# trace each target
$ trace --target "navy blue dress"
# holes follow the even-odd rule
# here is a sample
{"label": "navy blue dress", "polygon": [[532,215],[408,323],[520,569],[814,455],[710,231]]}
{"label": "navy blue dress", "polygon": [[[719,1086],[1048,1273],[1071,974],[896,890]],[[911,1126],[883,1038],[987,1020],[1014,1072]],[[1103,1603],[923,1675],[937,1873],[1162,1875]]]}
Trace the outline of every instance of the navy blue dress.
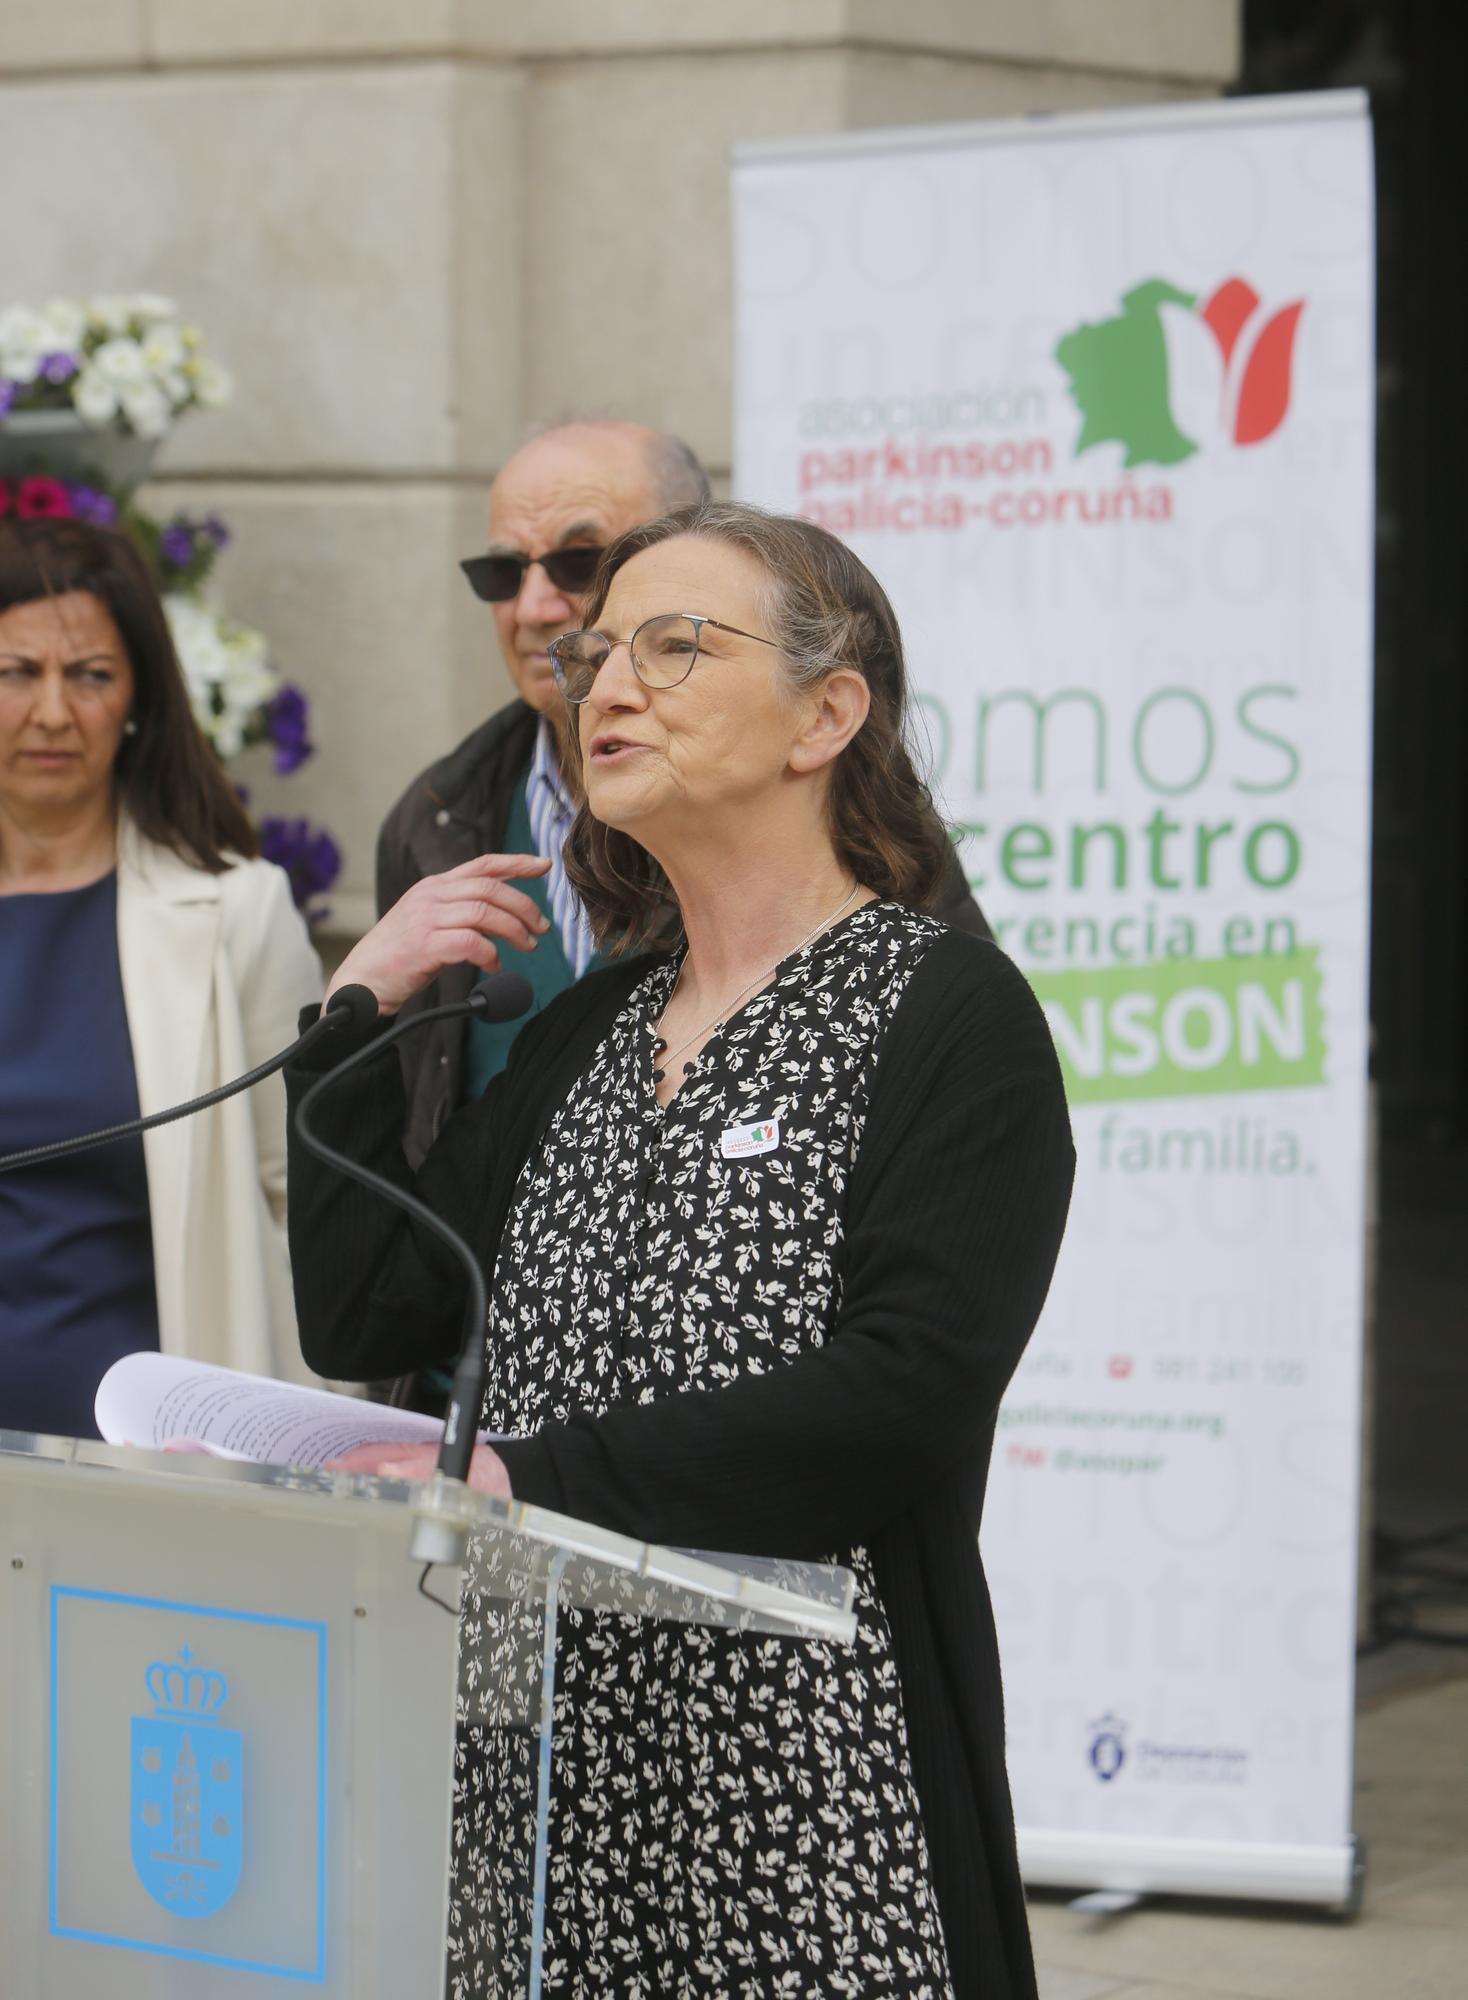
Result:
{"label": "navy blue dress", "polygon": [[[51,1165],[0,1174],[0,1427],[96,1438],[93,1404],[98,1381],[113,1361],[128,1352],[159,1347],[147,1181],[142,1141],[134,1137]],[[116,876],[112,874],[80,890],[0,897],[0,1152],[9,1152],[138,1116],[138,1095],[121,981],[116,928]]]}

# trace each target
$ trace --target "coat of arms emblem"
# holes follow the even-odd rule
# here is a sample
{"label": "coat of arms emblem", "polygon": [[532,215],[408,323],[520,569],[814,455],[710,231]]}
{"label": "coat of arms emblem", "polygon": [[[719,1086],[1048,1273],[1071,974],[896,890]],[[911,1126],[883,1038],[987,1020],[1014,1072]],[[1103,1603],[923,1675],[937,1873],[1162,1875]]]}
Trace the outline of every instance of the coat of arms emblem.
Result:
{"label": "coat of arms emblem", "polygon": [[1088,1754],[1091,1765],[1098,1779],[1104,1783],[1110,1783],[1116,1778],[1126,1761],[1125,1724],[1113,1714],[1109,1712],[1091,1725],[1091,1737]]}
{"label": "coat of arms emblem", "polygon": [[218,1717],[228,1695],[228,1683],[220,1673],[202,1668],[186,1645],[175,1663],[153,1662],[144,1675],[154,1712],[131,1720],[131,1854],[136,1875],[152,1899],[175,1916],[205,1918],[225,1906],[239,1884],[242,1860],[242,1739],[239,1731],[222,1727]]}

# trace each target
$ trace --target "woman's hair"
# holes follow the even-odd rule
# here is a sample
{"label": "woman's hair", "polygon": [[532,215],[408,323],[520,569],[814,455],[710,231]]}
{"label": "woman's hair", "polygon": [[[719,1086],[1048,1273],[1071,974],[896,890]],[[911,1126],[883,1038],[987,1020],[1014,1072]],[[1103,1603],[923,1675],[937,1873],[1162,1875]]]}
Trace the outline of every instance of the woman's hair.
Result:
{"label": "woman's hair", "polygon": [[[833,535],[809,522],[730,502],[707,501],[632,529],[607,548],[585,607],[586,626],[595,626],[618,570],[643,551],[680,535],[723,543],[753,555],[766,573],[765,632],[775,641],[792,691],[811,690],[838,666],[857,669],[870,689],[870,706],[865,722],[830,767],[827,821],[837,856],[857,880],[882,896],[921,909],[934,906],[951,850],[949,837],[905,743],[907,683],[899,629],[888,597],[868,569]],[[615,954],[668,943],[668,912],[673,900],[664,870],[632,837],[597,821],[583,802],[566,845],[567,872],[587,911],[598,944]],[[580,763],[579,735],[571,729],[571,755]]]}
{"label": "woman's hair", "polygon": [[73,519],[31,518],[0,522],[0,612],[47,597],[84,592],[103,602],[121,634],[134,680],[133,732],[123,736],[114,765],[117,801],[145,837],[210,873],[223,873],[231,855],[251,857],[258,851],[254,830],[194,718],[160,597],[140,553],[124,535]]}

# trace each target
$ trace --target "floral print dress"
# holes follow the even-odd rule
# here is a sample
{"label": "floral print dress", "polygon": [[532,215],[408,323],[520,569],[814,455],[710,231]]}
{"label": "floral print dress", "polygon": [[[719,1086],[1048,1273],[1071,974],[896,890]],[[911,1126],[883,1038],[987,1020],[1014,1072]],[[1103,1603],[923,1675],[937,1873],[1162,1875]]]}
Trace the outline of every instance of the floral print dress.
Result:
{"label": "floral print dress", "polygon": [[[950,2000],[951,1991],[888,1626],[864,1549],[830,1550],[857,1578],[858,1636],[850,1647],[572,1610],[560,1612],[543,1992],[560,1996],[679,1996],[679,2000],[898,1995],[905,2000]],[[492,1297],[486,1426],[519,1434],[618,1403],[710,1392],[746,1373],[772,1371],[823,1344],[836,1322],[845,1195],[884,1029],[940,924],[891,903],[868,903],[779,968],[774,980],[708,1043],[666,1109],[655,1098],[655,1023],[673,988],[675,964],[656,966],[634,991],[523,1169],[497,1266]],[[497,2000],[522,1990],[533,1736],[476,1718],[461,1688],[448,1987],[455,2000]],[[490,1636],[501,1611],[469,1594],[463,1614],[473,1632]]]}

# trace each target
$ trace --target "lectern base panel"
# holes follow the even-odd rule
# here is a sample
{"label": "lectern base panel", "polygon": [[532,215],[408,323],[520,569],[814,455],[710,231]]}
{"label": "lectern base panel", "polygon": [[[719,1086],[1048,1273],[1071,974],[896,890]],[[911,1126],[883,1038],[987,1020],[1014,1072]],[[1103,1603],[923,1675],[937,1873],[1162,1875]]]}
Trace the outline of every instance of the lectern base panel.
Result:
{"label": "lectern base panel", "polygon": [[[468,1577],[483,1608],[461,1628],[406,1559],[418,1489],[396,1482],[233,1464],[0,1432],[0,1991],[38,2000],[224,2000],[301,1988],[333,2000],[425,2000],[443,1991],[457,1681],[467,1716],[491,1741],[509,1730],[523,1748],[514,1851],[505,1853],[502,1991],[540,1998],[558,1615],[560,1605],[596,1606],[631,1616],[850,1639],[851,1579],[844,1571],[694,1557],[637,1544],[536,1510],[474,1496]],[[431,1589],[457,1597],[458,1573],[435,1569]]]}

